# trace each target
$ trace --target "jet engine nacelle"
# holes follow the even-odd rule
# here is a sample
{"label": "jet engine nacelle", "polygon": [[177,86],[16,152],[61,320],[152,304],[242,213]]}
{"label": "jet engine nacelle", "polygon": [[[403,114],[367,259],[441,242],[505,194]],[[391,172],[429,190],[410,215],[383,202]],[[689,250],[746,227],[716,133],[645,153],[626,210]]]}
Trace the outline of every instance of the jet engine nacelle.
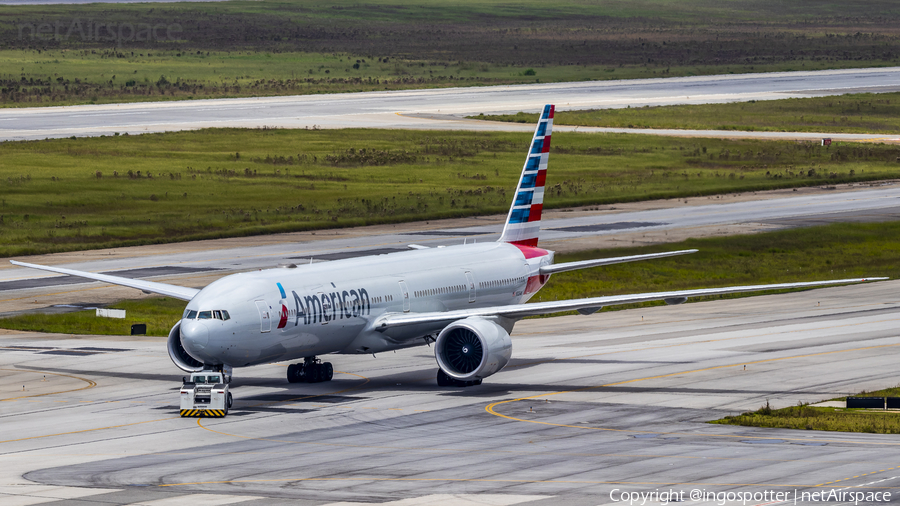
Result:
{"label": "jet engine nacelle", "polygon": [[186,372],[198,372],[204,369],[204,364],[188,354],[181,342],[181,334],[180,330],[181,324],[181,320],[174,325],[169,334],[167,344],[168,354],[175,365],[182,370]]}
{"label": "jet engine nacelle", "polygon": [[470,317],[450,324],[441,331],[435,342],[435,355],[438,365],[442,371],[452,378],[461,381],[470,381],[485,378],[501,370],[508,362],[511,356],[512,348],[511,338],[506,330],[495,322],[479,317]]}

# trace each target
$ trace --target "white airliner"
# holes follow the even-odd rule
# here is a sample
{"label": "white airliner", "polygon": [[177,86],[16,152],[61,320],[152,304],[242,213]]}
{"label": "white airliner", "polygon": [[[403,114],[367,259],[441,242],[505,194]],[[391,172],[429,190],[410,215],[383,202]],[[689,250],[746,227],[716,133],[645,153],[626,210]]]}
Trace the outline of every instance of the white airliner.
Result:
{"label": "white airliner", "polygon": [[511,358],[513,325],[523,317],[575,310],[588,315],[606,306],[658,300],[677,305],[692,297],[765,290],[845,284],[886,278],[856,279],[732,287],[609,296],[526,304],[553,273],[696,252],[692,250],[553,264],[554,253],[537,247],[554,108],[548,104],[542,111],[502,234],[497,242],[430,248],[417,247],[410,251],[230,275],[199,289],[12,261],[16,265],[55,272],[125,286],[189,301],[181,320],[170,330],[167,349],[175,365],[188,373],[210,368],[231,373],[231,368],[304,359],[286,369],[289,382],[318,382],[332,379],[333,367],[315,357],[328,354],[370,354],[433,343],[438,367],[437,381],[440,386],[472,386],[502,369]]}

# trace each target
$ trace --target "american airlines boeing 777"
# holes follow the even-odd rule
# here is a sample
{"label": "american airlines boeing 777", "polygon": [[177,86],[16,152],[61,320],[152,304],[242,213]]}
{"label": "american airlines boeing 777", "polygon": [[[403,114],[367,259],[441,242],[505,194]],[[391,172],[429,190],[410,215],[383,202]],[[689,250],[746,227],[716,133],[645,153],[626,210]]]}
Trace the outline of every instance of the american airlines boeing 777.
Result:
{"label": "american airlines boeing 777", "polygon": [[606,306],[660,300],[676,305],[692,297],[767,290],[846,284],[886,278],[855,279],[733,287],[608,296],[526,304],[554,273],[696,252],[691,250],[553,264],[554,252],[539,248],[538,243],[554,106],[546,105],[541,113],[502,233],[497,242],[417,249],[396,253],[229,275],[199,289],[12,261],[16,265],[66,274],[131,287],[188,301],[182,319],[175,324],[168,335],[168,352],[175,365],[185,371],[218,370],[230,375],[232,368],[284,361],[304,360],[287,367],[288,382],[318,382],[332,379],[333,366],[316,357],[328,354],[369,354],[434,343],[439,386],[471,386],[500,371],[511,360],[513,324],[524,317],[576,310],[586,316]]}

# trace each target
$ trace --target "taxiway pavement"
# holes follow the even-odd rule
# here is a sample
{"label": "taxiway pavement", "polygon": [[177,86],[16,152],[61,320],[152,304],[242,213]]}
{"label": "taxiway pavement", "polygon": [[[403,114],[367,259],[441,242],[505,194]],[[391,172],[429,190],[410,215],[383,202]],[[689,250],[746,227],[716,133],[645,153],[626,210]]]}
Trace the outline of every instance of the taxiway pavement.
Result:
{"label": "taxiway pavement", "polygon": [[[180,419],[177,392],[182,374],[169,362],[163,338],[68,336],[4,331],[0,336],[0,501],[4,504],[396,504],[472,504],[587,505],[616,503],[610,493],[701,490],[712,493],[890,492],[900,494],[899,440],[893,435],[833,433],[711,425],[706,421],[771,404],[783,407],[896,384],[900,280],[768,296],[519,322],[513,335],[514,359],[506,369],[472,389],[437,388],[432,350],[424,347],[387,354],[331,357],[337,371],[333,382],[322,384],[287,384],[284,363],[236,370],[232,387],[236,404],[226,419]],[[685,502],[689,504],[715,504],[715,500]]]}

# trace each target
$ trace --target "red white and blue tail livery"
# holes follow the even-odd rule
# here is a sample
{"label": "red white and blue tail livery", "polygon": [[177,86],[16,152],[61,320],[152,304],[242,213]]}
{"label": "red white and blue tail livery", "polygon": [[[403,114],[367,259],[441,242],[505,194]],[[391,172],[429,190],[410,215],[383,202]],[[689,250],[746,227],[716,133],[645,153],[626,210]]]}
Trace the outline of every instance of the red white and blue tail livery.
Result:
{"label": "red white and blue tail livery", "polygon": [[859,279],[747,286],[594,297],[568,300],[527,303],[553,273],[691,253],[696,250],[629,256],[553,264],[553,252],[538,247],[554,105],[546,105],[542,111],[499,242],[431,248],[417,247],[411,251],[235,274],[221,278],[200,290],[161,283],[12,261],[17,265],[122,285],[189,301],[182,317],[169,332],[168,351],[175,365],[185,371],[222,370],[275,362],[303,360],[286,368],[289,382],[329,381],[334,371],[330,363],[322,363],[316,356],[331,354],[371,354],[434,343],[438,386],[471,386],[500,371],[511,359],[513,327],[520,318],[574,310],[587,315],[607,306],[659,300],[678,305],[691,297],[753,291],[824,286],[867,281]]}
{"label": "red white and blue tail livery", "polygon": [[537,246],[539,234],[550,145],[553,119],[555,109],[555,105],[545,105],[532,140],[515,195],[514,201],[509,211],[506,223],[499,241],[525,246]]}

